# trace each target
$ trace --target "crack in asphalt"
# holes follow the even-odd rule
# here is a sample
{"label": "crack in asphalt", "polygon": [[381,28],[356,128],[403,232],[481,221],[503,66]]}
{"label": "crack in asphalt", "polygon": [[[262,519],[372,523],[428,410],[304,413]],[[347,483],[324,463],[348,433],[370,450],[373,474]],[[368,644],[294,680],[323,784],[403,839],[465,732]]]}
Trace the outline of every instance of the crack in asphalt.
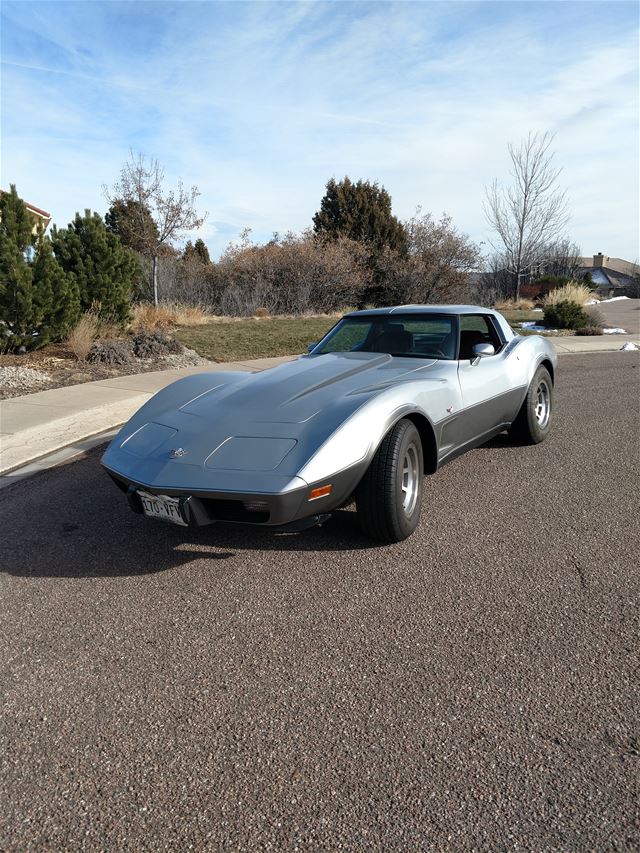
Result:
{"label": "crack in asphalt", "polygon": [[575,569],[579,579],[580,585],[584,591],[588,590],[588,580],[584,568],[580,564],[574,557],[569,557],[570,561]]}

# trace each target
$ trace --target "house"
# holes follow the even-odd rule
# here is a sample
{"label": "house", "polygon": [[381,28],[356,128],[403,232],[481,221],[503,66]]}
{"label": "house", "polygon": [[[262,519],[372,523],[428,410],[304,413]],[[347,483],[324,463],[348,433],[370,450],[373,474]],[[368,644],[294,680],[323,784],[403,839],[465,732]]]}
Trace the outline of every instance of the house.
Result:
{"label": "house", "polygon": [[634,296],[639,287],[640,277],[640,265],[619,258],[607,257],[600,252],[591,258],[579,258],[579,274],[581,278],[590,273],[593,284],[597,289],[598,295],[606,297],[627,295]]}

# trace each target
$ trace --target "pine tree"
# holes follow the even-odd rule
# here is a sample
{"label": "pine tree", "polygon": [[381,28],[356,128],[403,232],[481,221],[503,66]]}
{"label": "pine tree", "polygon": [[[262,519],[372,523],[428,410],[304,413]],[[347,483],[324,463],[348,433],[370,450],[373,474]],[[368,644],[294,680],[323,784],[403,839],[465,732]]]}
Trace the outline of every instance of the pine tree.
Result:
{"label": "pine tree", "polygon": [[320,210],[313,216],[314,230],[319,236],[332,239],[342,236],[370,246],[374,254],[386,248],[402,252],[406,245],[406,235],[403,226],[391,212],[391,198],[388,192],[376,183],[360,180],[355,184],[346,176],[342,181],[329,180],[326,186],[326,192],[322,200]]}
{"label": "pine tree", "polygon": [[33,288],[33,320],[35,329],[38,333],[38,344],[43,345],[64,337],[80,316],[80,303],[77,283],[73,274],[65,272],[53,254],[51,241],[47,236],[40,235],[37,244],[36,253],[32,266]]}
{"label": "pine tree", "polygon": [[133,199],[126,199],[116,198],[111,205],[105,216],[105,223],[107,230],[119,237],[121,242],[124,246],[144,255],[147,249],[147,243],[148,239],[157,240],[158,230],[148,206],[144,205]]}
{"label": "pine tree", "polygon": [[0,347],[14,348],[31,344],[33,312],[32,295],[32,274],[25,255],[29,247],[33,245],[33,222],[24,204],[17,194],[15,185],[11,185],[10,192],[0,194]]}
{"label": "pine tree", "polygon": [[202,239],[198,238],[194,245],[189,239],[184,248],[182,258],[185,261],[196,261],[202,264],[206,265],[211,263],[209,253],[206,245]]}
{"label": "pine tree", "polygon": [[56,258],[66,273],[72,273],[77,283],[81,307],[87,309],[99,303],[101,315],[117,322],[125,322],[129,315],[131,299],[142,282],[143,274],[138,258],[133,251],[123,246],[118,236],[107,229],[99,215],[86,210],[83,217],[79,213],[66,229],[53,229],[53,247]]}
{"label": "pine tree", "polygon": [[203,264],[208,264],[211,262],[207,246],[201,238],[198,238],[194,245],[194,250],[196,254],[200,259]]}

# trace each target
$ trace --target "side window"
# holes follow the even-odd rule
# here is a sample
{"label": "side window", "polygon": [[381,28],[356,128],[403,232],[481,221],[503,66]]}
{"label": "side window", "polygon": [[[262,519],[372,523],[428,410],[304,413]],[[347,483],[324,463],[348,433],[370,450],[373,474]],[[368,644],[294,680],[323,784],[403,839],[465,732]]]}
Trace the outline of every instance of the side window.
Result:
{"label": "side window", "polygon": [[497,353],[502,346],[502,342],[493,324],[486,316],[478,314],[472,315],[463,315],[460,319],[460,339],[459,360],[473,358],[473,348],[476,344],[483,343],[487,343],[493,345]]}

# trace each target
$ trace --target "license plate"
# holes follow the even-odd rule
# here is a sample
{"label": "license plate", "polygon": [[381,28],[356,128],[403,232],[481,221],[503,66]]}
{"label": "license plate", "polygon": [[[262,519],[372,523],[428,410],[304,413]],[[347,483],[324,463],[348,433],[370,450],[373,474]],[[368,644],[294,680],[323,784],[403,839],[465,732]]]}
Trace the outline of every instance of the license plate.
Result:
{"label": "license plate", "polygon": [[156,518],[171,522],[179,525],[186,526],[181,516],[179,509],[179,500],[165,495],[153,495],[142,491],[138,491],[144,514],[149,517]]}

